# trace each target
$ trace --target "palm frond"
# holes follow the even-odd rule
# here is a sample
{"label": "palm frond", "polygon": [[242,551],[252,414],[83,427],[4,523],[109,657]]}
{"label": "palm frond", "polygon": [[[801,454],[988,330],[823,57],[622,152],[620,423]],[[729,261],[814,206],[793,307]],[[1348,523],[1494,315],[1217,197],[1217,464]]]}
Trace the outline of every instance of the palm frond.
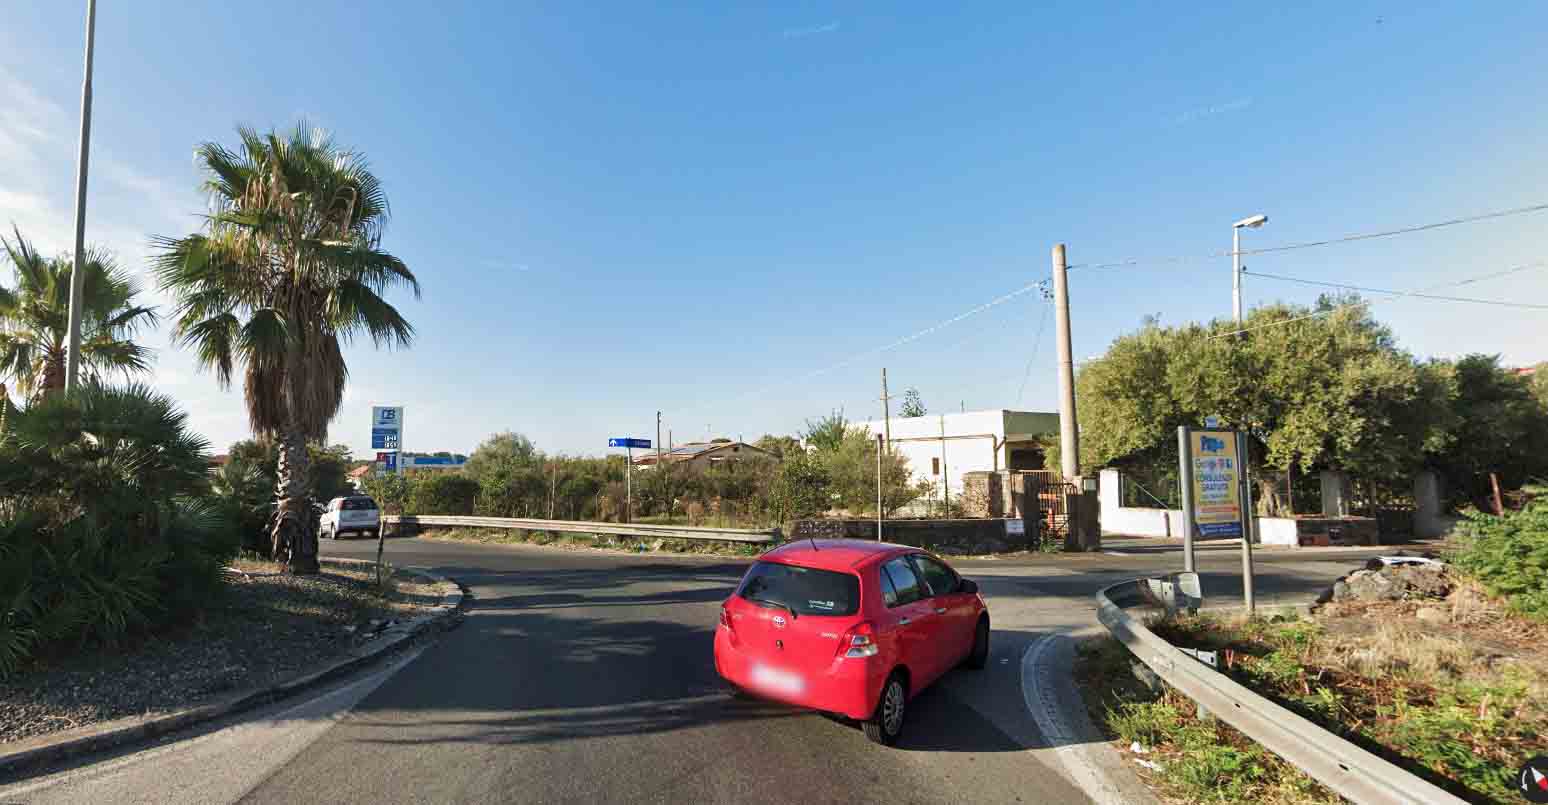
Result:
{"label": "palm frond", "polygon": [[135,334],[145,327],[154,327],[159,321],[160,317],[155,306],[135,306],[125,308],[102,321],[100,328],[113,333]]}
{"label": "palm frond", "polygon": [[253,312],[246,324],[241,327],[237,341],[237,348],[245,362],[269,362],[282,363],[285,359],[290,337],[284,314],[273,308],[263,308]]}
{"label": "palm frond", "polygon": [[356,244],[336,241],[327,241],[309,244],[308,252],[313,259],[336,269],[347,279],[357,281],[379,294],[397,285],[407,285],[413,292],[415,299],[421,299],[421,288],[417,279],[402,260],[386,252]]}
{"label": "palm frond", "polygon": [[338,332],[347,340],[352,339],[354,333],[363,330],[377,346],[406,347],[412,343],[414,332],[412,325],[390,304],[365,284],[351,280],[345,280],[337,285],[329,297],[329,316]]}
{"label": "palm frond", "polygon": [[121,373],[127,378],[134,374],[148,372],[151,367],[152,350],[138,345],[128,340],[116,339],[103,335],[82,342],[82,355],[85,366],[94,372],[115,371]]}
{"label": "palm frond", "polygon": [[174,336],[176,343],[194,348],[197,366],[215,371],[219,385],[223,388],[229,387],[233,366],[233,353],[241,324],[234,314],[225,312],[200,321],[180,321]]}

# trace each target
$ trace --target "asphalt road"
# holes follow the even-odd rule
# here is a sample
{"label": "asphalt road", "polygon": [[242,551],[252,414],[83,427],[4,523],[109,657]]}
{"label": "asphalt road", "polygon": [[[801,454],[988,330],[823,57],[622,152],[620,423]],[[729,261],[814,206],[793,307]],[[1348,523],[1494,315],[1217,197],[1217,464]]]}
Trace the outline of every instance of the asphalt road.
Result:
{"label": "asphalt road", "polygon": [[[1177,551],[1154,543],[1109,543],[1115,553],[958,562],[959,569],[982,584],[996,623],[989,669],[953,672],[915,700],[903,741],[896,750],[873,746],[851,725],[780,706],[732,698],[713,672],[711,640],[719,606],[748,560],[641,555],[399,539],[389,541],[389,559],[397,565],[428,568],[458,579],[471,594],[463,624],[411,657],[305,701],[276,705],[234,726],[0,790],[3,802],[481,802],[1087,802],[1023,705],[1022,655],[1037,638],[1091,626],[1095,589],[1114,580],[1178,569]],[[1263,552],[1259,556],[1258,596],[1266,604],[1302,602],[1373,551]],[[1216,545],[1199,553],[1207,598],[1216,602],[1240,594],[1236,549]],[[374,553],[374,542],[325,542],[324,554],[362,556]]]}

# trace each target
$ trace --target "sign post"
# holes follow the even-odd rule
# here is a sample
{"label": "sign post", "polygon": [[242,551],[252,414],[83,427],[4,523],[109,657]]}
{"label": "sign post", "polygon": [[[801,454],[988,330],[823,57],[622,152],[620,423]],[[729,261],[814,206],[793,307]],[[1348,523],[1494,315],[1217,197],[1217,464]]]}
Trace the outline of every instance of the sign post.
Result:
{"label": "sign post", "polygon": [[1241,553],[1244,593],[1244,604],[1249,618],[1255,616],[1254,571],[1252,543],[1256,535],[1256,530],[1253,515],[1253,499],[1249,474],[1248,437],[1244,431],[1237,431],[1238,453],[1240,460],[1240,472],[1242,511],[1242,520]]}
{"label": "sign post", "polygon": [[[1243,431],[1213,428],[1198,430],[1181,425],[1178,430],[1185,529],[1184,556],[1184,572],[1196,572],[1195,537],[1239,537],[1242,542],[1242,557],[1244,596],[1249,615],[1253,612],[1254,600],[1253,586],[1251,496],[1247,474],[1247,436]],[[1218,421],[1211,417],[1211,425]]]}
{"label": "sign post", "polygon": [[1191,470],[1192,464],[1190,427],[1185,425],[1178,428],[1181,500],[1184,520],[1184,544],[1183,548],[1184,572],[1195,573],[1195,535],[1196,525],[1194,511],[1193,483]]}
{"label": "sign post", "polygon": [[650,439],[622,437],[609,438],[608,447],[613,448],[621,447],[626,449],[626,507],[624,515],[624,522],[632,522],[632,449],[637,448],[649,449],[652,444]]}

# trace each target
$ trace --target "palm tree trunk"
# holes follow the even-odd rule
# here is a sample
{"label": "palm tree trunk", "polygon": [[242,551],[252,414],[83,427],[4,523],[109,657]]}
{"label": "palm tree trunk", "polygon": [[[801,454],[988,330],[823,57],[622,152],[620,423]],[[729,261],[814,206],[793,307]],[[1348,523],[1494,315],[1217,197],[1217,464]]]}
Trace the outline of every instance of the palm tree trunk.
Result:
{"label": "palm tree trunk", "polygon": [[286,563],[291,574],[306,575],[319,573],[317,530],[312,521],[307,489],[308,457],[305,439],[299,426],[291,425],[282,431],[277,472],[278,476],[277,493],[279,500],[277,515],[273,523],[272,540],[275,559]]}
{"label": "palm tree trunk", "polygon": [[38,392],[39,397],[64,389],[66,378],[65,354],[63,350],[56,351],[50,350],[45,360],[42,382]]}

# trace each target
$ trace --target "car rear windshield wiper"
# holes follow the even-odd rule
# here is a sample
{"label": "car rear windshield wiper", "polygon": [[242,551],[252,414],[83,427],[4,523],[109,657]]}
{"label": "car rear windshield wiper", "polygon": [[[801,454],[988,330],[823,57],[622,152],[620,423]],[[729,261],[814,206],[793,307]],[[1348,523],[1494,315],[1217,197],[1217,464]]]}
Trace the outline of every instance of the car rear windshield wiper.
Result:
{"label": "car rear windshield wiper", "polygon": [[768,599],[753,597],[746,599],[754,602],[762,604],[770,605],[781,608],[789,612],[793,620],[799,617],[797,612],[789,605],[785,603]]}

